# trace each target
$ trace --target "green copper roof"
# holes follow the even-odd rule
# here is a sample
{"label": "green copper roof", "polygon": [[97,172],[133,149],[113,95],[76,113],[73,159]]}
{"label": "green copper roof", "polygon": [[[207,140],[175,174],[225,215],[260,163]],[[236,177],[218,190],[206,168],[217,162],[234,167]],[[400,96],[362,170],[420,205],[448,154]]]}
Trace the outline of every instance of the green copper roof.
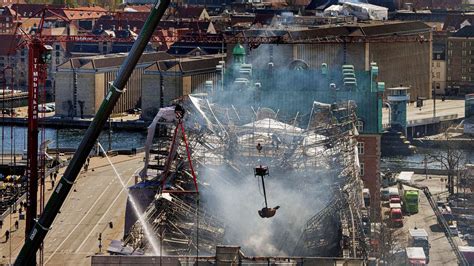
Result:
{"label": "green copper roof", "polygon": [[233,55],[245,55],[245,49],[239,42],[233,49]]}

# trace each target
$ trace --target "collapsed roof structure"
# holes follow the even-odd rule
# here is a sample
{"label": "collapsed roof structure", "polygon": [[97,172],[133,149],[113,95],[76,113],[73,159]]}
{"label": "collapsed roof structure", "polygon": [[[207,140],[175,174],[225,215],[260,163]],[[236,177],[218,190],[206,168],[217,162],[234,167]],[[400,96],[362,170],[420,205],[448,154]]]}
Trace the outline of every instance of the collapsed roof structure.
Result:
{"label": "collapsed roof structure", "polygon": [[[366,238],[364,234],[361,210],[363,206],[362,195],[362,182],[359,176],[355,122],[355,102],[349,101],[327,104],[314,102],[309,121],[302,123],[297,118],[287,119],[268,108],[240,107],[212,102],[205,96],[191,95],[180,103],[186,111],[185,124],[186,135],[176,129],[173,116],[160,111],[150,127],[146,153],[146,164],[141,174],[142,182],[130,190],[130,197],[138,197],[145,211],[144,217],[159,242],[160,253],[169,255],[214,254],[216,245],[227,244],[240,245],[246,254],[265,256],[327,256],[364,257]],[[127,207],[127,217],[124,241],[126,245],[151,252],[151,246],[140,223]],[[276,216],[270,219],[261,219],[257,214],[263,203],[261,184],[252,171],[259,165],[268,166],[270,175],[265,182],[268,199],[273,204],[281,206]],[[190,153],[186,156],[186,145],[176,143],[176,153],[170,154],[173,131],[178,132],[177,139],[186,139]],[[193,180],[194,170],[197,174],[199,193],[194,188]],[[169,169],[169,176],[164,170]]]}

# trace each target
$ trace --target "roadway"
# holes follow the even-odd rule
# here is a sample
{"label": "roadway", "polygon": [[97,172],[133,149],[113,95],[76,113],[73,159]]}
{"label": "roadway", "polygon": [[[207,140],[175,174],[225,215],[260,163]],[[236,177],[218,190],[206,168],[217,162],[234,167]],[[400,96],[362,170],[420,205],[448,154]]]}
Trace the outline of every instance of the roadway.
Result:
{"label": "roadway", "polygon": [[420,191],[419,206],[419,212],[416,214],[408,216],[404,216],[404,226],[396,230],[396,235],[401,247],[403,248],[408,247],[409,235],[409,229],[412,229],[416,227],[419,229],[425,229],[428,234],[431,246],[430,253],[430,265],[457,265],[457,258],[442,229],[438,224],[436,216],[424,193]]}
{"label": "roadway", "polygon": [[[457,115],[457,118],[464,118],[465,100],[447,100],[443,101],[437,97],[436,102],[436,117],[443,117],[453,115]],[[417,108],[415,103],[411,103],[407,105],[407,122],[418,120],[427,119],[433,118],[433,106],[434,104],[432,99],[424,100],[424,106],[421,108]],[[389,120],[389,108],[383,108],[383,124],[388,124]]]}
{"label": "roadway", "polygon": [[[90,256],[99,253],[98,235],[102,232],[102,250],[103,254],[112,239],[121,239],[123,235],[124,217],[127,194],[111,167],[105,158],[91,158],[91,163],[87,172],[82,171],[62,208],[45,240],[44,251],[44,262],[48,265],[90,265]],[[122,179],[128,186],[134,184],[134,173],[143,166],[143,153],[135,156],[116,156],[111,158]],[[4,230],[11,226],[5,223],[0,240],[0,263],[8,263],[11,249],[12,261],[21,248],[24,235],[24,221],[20,221],[20,227],[18,231],[12,232],[12,240],[5,243]],[[48,177],[47,189],[52,188]],[[13,213],[12,222],[19,216]],[[113,229],[108,225],[112,221]],[[52,190],[48,190],[49,195]]]}

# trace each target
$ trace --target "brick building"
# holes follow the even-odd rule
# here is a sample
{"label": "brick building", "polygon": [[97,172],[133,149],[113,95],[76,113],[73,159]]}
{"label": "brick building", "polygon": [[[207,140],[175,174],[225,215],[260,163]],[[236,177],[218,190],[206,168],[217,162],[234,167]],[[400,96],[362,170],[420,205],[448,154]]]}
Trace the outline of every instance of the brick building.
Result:
{"label": "brick building", "polygon": [[381,134],[376,134],[364,133],[363,130],[357,138],[358,144],[358,153],[360,165],[360,176],[364,182],[364,186],[368,188],[371,194],[371,205],[374,210],[372,212],[372,217],[377,217],[380,212],[380,190],[381,186],[380,181],[380,169],[381,147]]}
{"label": "brick building", "polygon": [[0,35],[7,34],[13,34],[15,30],[16,22],[16,12],[14,12],[11,8],[7,7],[0,7]]}
{"label": "brick building", "polygon": [[450,36],[447,41],[447,79],[446,92],[452,95],[474,93],[474,61],[472,58],[474,55],[474,26],[465,26]]}

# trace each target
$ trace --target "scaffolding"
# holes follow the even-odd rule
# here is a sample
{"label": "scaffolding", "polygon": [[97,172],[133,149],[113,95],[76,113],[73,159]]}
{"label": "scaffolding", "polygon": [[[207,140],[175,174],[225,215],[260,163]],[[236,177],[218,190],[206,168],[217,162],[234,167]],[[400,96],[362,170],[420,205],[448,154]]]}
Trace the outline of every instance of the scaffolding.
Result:
{"label": "scaffolding", "polygon": [[[225,105],[210,102],[205,96],[189,96],[181,104],[187,111],[185,123],[192,159],[198,178],[199,193],[185,193],[193,187],[193,179],[190,173],[186,156],[182,156],[186,147],[179,146],[171,168],[172,177],[167,177],[165,190],[173,193],[164,193],[158,187],[154,199],[146,209],[145,216],[161,242],[162,254],[172,255],[213,254],[217,244],[239,244],[249,254],[258,253],[245,240],[249,238],[255,239],[259,235],[248,228],[241,228],[234,223],[246,212],[245,208],[254,198],[253,187],[248,186],[243,189],[243,184],[254,184],[253,169],[258,165],[266,165],[270,170],[269,186],[275,201],[284,199],[285,193],[295,193],[302,201],[292,203],[303,207],[298,217],[285,217],[293,206],[283,205],[273,220],[264,225],[270,236],[262,239],[271,243],[272,250],[263,252],[274,252],[278,254],[257,254],[265,255],[365,257],[365,240],[360,211],[363,207],[362,184],[359,174],[355,123],[357,119],[355,112],[356,105],[351,101],[329,104],[315,102],[309,113],[288,115],[266,108]],[[149,150],[157,156],[150,160],[143,182],[163,182],[162,166],[169,150],[170,136],[163,132],[173,132],[174,123],[164,122],[159,126],[161,134]],[[137,222],[124,239],[125,244],[146,250],[148,245]],[[216,202],[228,202],[229,198],[221,198],[226,194],[235,200],[232,210],[220,209]],[[245,219],[258,219],[252,216]],[[264,226],[256,220],[258,226]]]}

